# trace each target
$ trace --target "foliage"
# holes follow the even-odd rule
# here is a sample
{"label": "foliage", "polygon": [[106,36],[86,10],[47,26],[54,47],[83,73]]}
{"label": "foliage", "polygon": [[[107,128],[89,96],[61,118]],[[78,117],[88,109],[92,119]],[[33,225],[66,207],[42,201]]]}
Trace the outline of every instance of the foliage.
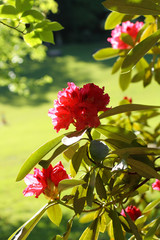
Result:
{"label": "foliage", "polygon": [[[40,192],[49,197],[49,202],[29,220],[10,236],[9,240],[19,239],[23,240],[27,237],[46,211],[50,220],[58,226],[62,217],[60,205],[73,211],[72,218],[68,221],[68,225],[66,231],[63,236],[57,235],[52,238],[67,240],[69,236],[75,216],[82,216],[81,222],[91,222],[82,234],[79,240],[88,239],[98,239],[99,233],[103,233],[107,231],[110,239],[121,240],[125,239],[127,233],[131,239],[143,240],[152,239],[159,239],[159,227],[160,221],[156,207],[160,204],[160,199],[156,199],[151,202],[147,201],[147,192],[151,187],[152,180],[157,178],[156,185],[160,182],[159,166],[160,150],[160,141],[159,137],[160,125],[156,126],[154,130],[150,129],[148,121],[151,117],[159,116],[159,110],[160,106],[151,106],[136,104],[132,104],[132,100],[126,97],[121,101],[119,106],[112,108],[105,108],[97,98],[98,94],[98,86],[95,87],[96,91],[88,90],[88,87],[95,84],[89,84],[80,89],[74,85],[72,89],[69,88],[58,93],[58,99],[54,101],[55,107],[51,110],[53,126],[60,123],[60,127],[55,130],[59,131],[62,128],[68,129],[70,122],[75,126],[78,131],[65,133],[46,143],[32,153],[22,166],[17,177],[17,181],[21,180],[25,177],[32,179],[30,172],[38,163],[42,167],[42,171],[36,170],[41,174],[47,172],[45,176],[46,181]],[[131,71],[135,65],[145,80],[144,86],[149,85],[152,74],[157,71],[157,56],[153,58],[150,66],[143,57],[148,52],[156,56],[159,50],[158,43],[160,36],[160,31],[157,24],[159,11],[160,11],[159,1],[145,0],[130,1],[130,0],[115,1],[107,0],[102,4],[109,9],[120,12],[111,14],[109,18],[113,25],[113,19],[119,19],[115,22],[121,23],[128,14],[135,14],[129,18],[133,19],[137,14],[141,15],[145,15],[145,26],[139,35],[141,37],[140,42],[132,45],[130,36],[122,35],[122,40],[127,44],[133,47],[130,50],[110,49],[101,50],[93,56],[99,60],[119,54],[121,58],[116,67],[114,64],[114,72],[121,68],[120,84],[123,91],[127,88],[130,82]],[[53,182],[48,181],[53,177],[48,174],[48,169],[52,168],[50,164],[59,155],[63,156],[70,166],[70,177],[59,182],[57,187]],[[41,22],[33,24],[35,29],[43,27],[49,29],[48,21],[42,24],[40,15],[27,13],[20,15],[29,19],[37,19]],[[52,195],[46,194],[45,190],[46,186],[56,187],[56,198]],[[38,185],[32,183],[26,184],[34,191]],[[42,183],[42,178],[34,173],[34,179]],[[61,192],[67,189],[71,189],[68,195]],[[151,31],[148,35],[147,29],[152,25]],[[156,218],[151,214],[154,208]],[[19,0],[17,4],[15,9],[19,9]],[[95,121],[95,117],[99,119],[92,125],[91,123]],[[76,125],[79,120],[80,129]],[[152,26],[156,21],[156,27]],[[38,38],[43,35],[39,33]],[[35,32],[30,33],[35,36]],[[30,38],[26,42],[30,42]],[[138,201],[142,198],[142,202]]]}
{"label": "foliage", "polygon": [[[96,52],[93,56],[96,60],[102,60],[117,56],[119,56],[113,66],[112,71],[113,74],[120,70],[119,82],[122,90],[127,89],[130,83],[135,83],[141,81],[143,82],[143,86],[145,87],[149,85],[153,79],[160,85],[159,74],[160,73],[159,66],[160,59],[159,56],[160,51],[159,44],[160,35],[159,24],[159,15],[160,9],[159,2],[150,0],[146,1],[141,0],[137,1],[132,1],[124,0],[120,2],[116,0],[112,1],[108,0],[103,2],[104,7],[114,11],[109,14],[109,15],[105,23],[105,29],[113,29],[119,24],[128,20],[132,20],[136,21],[140,17],[144,16],[144,25],[139,33],[140,42],[138,43],[130,49],[119,49],[105,48],[100,50]],[[121,37],[123,42],[127,44],[130,39],[128,34]],[[149,62],[144,56],[147,54],[149,54]],[[136,72],[132,71],[135,66]]]}
{"label": "foliage", "polygon": [[[45,14],[47,14],[49,10],[56,12],[57,10],[57,2],[48,0],[44,1],[16,1],[1,1],[0,10],[0,22],[1,34],[0,38],[1,52],[0,54],[1,58],[1,74],[0,85],[1,87],[8,86],[8,88],[11,92],[15,92],[21,95],[28,96],[34,87],[39,87],[45,84],[52,83],[52,77],[45,75],[35,83],[29,80],[24,76],[20,76],[19,71],[20,67],[24,60],[24,57],[29,56],[32,60],[39,61],[45,60],[46,52],[47,48],[43,45],[42,46],[42,41],[54,43],[53,31],[57,31],[62,29],[62,26],[57,21],[51,22],[45,19]],[[35,47],[34,49],[30,47]],[[24,42],[22,39],[23,36]]]}

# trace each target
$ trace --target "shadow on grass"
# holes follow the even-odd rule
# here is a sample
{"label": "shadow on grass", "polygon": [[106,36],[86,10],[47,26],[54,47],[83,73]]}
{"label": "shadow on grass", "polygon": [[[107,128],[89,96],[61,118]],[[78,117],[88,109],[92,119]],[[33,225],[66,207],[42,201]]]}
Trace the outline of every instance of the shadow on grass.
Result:
{"label": "shadow on grass", "polygon": [[[64,232],[65,234],[68,218],[66,215],[64,215],[61,223],[59,227],[58,227],[51,222],[47,216],[43,217],[30,234],[27,239],[28,240],[52,240],[54,236],[59,235],[63,235]],[[17,222],[15,226],[11,226],[4,222],[0,221],[0,238],[1,240],[5,240],[8,239],[9,235],[13,234],[13,232],[17,230],[22,224],[25,224],[22,222]],[[89,224],[83,224],[79,223],[78,219],[74,219],[74,220],[71,232],[69,236],[69,240],[78,240],[82,234],[83,232]],[[107,240],[109,239],[107,233],[105,232],[104,234],[100,234],[98,239],[101,240]]]}
{"label": "shadow on grass", "polygon": [[[74,82],[79,85],[84,82],[91,82],[94,75],[93,71],[94,71],[95,66],[99,66],[104,72],[107,67],[111,67],[115,59],[113,59],[101,62],[98,62],[93,59],[92,54],[98,49],[102,48],[101,44],[86,44],[80,45],[76,44],[72,45],[65,45],[60,48],[63,56],[53,57],[47,57],[43,62],[39,62],[33,61],[26,57],[16,73],[20,77],[26,77],[28,80],[28,85],[31,85],[31,93],[28,97],[18,96],[17,94],[9,92],[8,87],[0,87],[0,102],[4,104],[8,104],[16,106],[23,106],[24,104],[36,106],[44,103],[48,102],[47,96],[48,92],[57,91],[67,86],[67,82]],[[50,75],[53,79],[53,83],[40,86],[36,85],[36,81],[40,79],[46,75]]]}

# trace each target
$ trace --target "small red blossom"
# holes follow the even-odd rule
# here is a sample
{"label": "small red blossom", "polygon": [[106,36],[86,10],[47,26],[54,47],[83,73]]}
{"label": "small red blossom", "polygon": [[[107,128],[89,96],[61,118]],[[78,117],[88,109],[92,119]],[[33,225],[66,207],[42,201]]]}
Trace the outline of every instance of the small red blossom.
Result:
{"label": "small red blossom", "polygon": [[121,34],[124,33],[129,34],[132,39],[134,44],[135,44],[140,41],[139,40],[138,38],[137,40],[137,36],[139,32],[143,25],[143,22],[139,22],[133,23],[129,21],[125,21],[127,22],[123,22],[121,26],[119,25],[116,26],[114,30],[112,30],[111,35],[112,36],[111,38],[107,38],[108,42],[110,42],[112,46],[112,48],[117,49],[131,49],[133,46],[130,45],[121,40]]}
{"label": "small red blossom", "polygon": [[98,117],[98,111],[105,111],[109,109],[105,106],[109,103],[110,99],[109,94],[104,94],[104,87],[100,88],[94,84],[90,83],[85,85],[81,88],[77,87],[74,83],[68,83],[68,87],[62,91],[58,92],[58,99],[54,101],[54,108],[49,109],[48,115],[52,118],[52,122],[54,126],[54,128],[57,132],[63,128],[67,130],[71,122],[75,126],[77,131],[83,130],[87,127],[97,127],[100,125],[100,121]]}
{"label": "small red blossom", "polygon": [[125,210],[124,212],[123,208],[121,212],[122,217],[123,216],[126,217],[126,216],[125,212],[126,211],[127,214],[128,212],[128,214],[133,221],[134,221],[139,217],[142,215],[140,210],[134,206],[130,205],[132,206],[128,206]]}
{"label": "small red blossom", "polygon": [[126,96],[122,99],[127,100],[131,105],[132,101],[132,98],[130,98]]}
{"label": "small red blossom", "polygon": [[152,184],[152,188],[155,190],[160,191],[160,180],[156,179],[156,181]]}
{"label": "small red blossom", "polygon": [[71,178],[66,172],[61,162],[58,162],[53,168],[51,164],[47,169],[44,169],[43,167],[42,171],[36,168],[34,168],[34,174],[29,174],[24,178],[26,185],[27,183],[27,187],[23,192],[24,196],[31,196],[35,195],[36,198],[38,198],[41,193],[42,193],[51,199],[54,199],[58,197],[58,186],[59,182],[65,179],[69,179]]}

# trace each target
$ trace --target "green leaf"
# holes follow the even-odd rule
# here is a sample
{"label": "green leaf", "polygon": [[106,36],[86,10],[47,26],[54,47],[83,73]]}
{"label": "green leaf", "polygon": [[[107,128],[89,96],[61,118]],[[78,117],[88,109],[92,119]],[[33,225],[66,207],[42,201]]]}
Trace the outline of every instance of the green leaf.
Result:
{"label": "green leaf", "polygon": [[67,137],[66,135],[62,140],[62,143],[68,146],[79,141],[83,136],[85,133],[87,129],[80,131],[75,131],[68,134],[67,133]]}
{"label": "green leaf", "polygon": [[62,236],[58,235],[57,235],[51,240],[64,240]]}
{"label": "green leaf", "polygon": [[61,207],[60,208],[59,204],[53,204],[55,205],[51,205],[47,210],[47,214],[50,220],[57,226],[59,226],[61,222],[62,218],[62,214]]}
{"label": "green leaf", "polygon": [[90,175],[90,177],[87,193],[87,205],[90,207],[92,207],[92,203],[94,198],[94,194],[95,180],[95,171],[94,169]]}
{"label": "green leaf", "polygon": [[116,240],[125,240],[125,238],[124,238],[122,229],[120,221],[118,215],[116,211],[110,210],[109,215],[109,216],[112,220],[113,224],[114,238]]}
{"label": "green leaf", "polygon": [[68,240],[69,234],[70,234],[73,222],[75,216],[73,216],[67,223],[67,230],[66,231],[63,235],[63,240]]}
{"label": "green leaf", "polygon": [[130,228],[135,236],[136,238],[136,240],[142,240],[142,238],[139,233],[137,227],[133,221],[131,219],[127,212],[124,210],[125,211],[126,219],[130,227]]}
{"label": "green leaf", "polygon": [[81,236],[79,240],[98,240],[99,232],[99,223],[100,219],[98,218],[96,218],[89,227],[85,229],[85,230]]}
{"label": "green leaf", "polygon": [[160,199],[157,199],[153,201],[148,204],[144,209],[142,213],[143,213],[143,214],[148,212],[155,208],[160,202]]}
{"label": "green leaf", "polygon": [[60,181],[58,185],[58,191],[60,192],[66,190],[70,188],[72,188],[76,186],[85,184],[86,182],[84,180],[72,179],[66,179],[61,181]]}
{"label": "green leaf", "polygon": [[77,153],[76,151],[75,153],[72,159],[71,158],[71,162],[74,172],[75,170],[75,174],[77,173],[80,167],[84,154],[86,154],[86,149],[85,145],[83,146],[82,146],[78,149]]}
{"label": "green leaf", "polygon": [[121,23],[123,18],[124,18],[125,14],[120,13],[116,12],[111,12],[108,16],[105,22],[105,30],[109,30],[114,28],[119,24]]}
{"label": "green leaf", "polygon": [[155,148],[139,147],[130,147],[128,148],[118,149],[112,152],[114,154],[118,154],[116,155],[123,156],[124,154],[133,155],[158,155],[160,154],[160,150],[159,148]]}
{"label": "green leaf", "polygon": [[32,7],[34,3],[34,0],[16,0],[16,4],[15,2],[16,6],[16,8],[18,11],[19,12],[23,12],[27,10],[30,10]]}
{"label": "green leaf", "polygon": [[[74,198],[73,203],[74,210],[76,215],[78,214],[82,214],[81,213],[83,210],[85,204],[86,196],[82,193],[87,191],[83,191],[85,190],[82,188],[81,189],[77,188]],[[81,191],[81,192],[78,191],[82,190]]]}
{"label": "green leaf", "polygon": [[118,56],[121,50],[117,49],[109,48],[104,48],[99,50],[93,54],[93,58],[96,60],[104,60],[112,58]]}
{"label": "green leaf", "polygon": [[126,130],[126,129],[115,126],[107,125],[101,125],[95,129],[105,136],[109,138],[119,140],[127,143],[131,143],[136,137],[136,136],[133,132]]}
{"label": "green leaf", "polygon": [[135,220],[135,225],[140,229],[144,224],[147,218],[147,216],[146,215],[142,215]]}
{"label": "green leaf", "polygon": [[112,74],[116,73],[121,67],[122,63],[123,63],[124,57],[119,57],[114,64],[112,68]]}
{"label": "green leaf", "polygon": [[94,211],[96,212],[92,212],[86,213],[82,216],[80,217],[79,222],[82,223],[87,223],[93,221],[97,216],[98,211]]}
{"label": "green leaf", "polygon": [[40,38],[42,41],[52,43],[54,44],[55,43],[54,40],[53,32],[51,31],[46,31],[42,30],[44,31],[39,32]]}
{"label": "green leaf", "polygon": [[68,161],[68,160],[72,159],[76,151],[79,147],[79,143],[75,143],[77,144],[74,144],[68,147],[69,146],[66,146],[67,148],[63,153],[64,158]]}
{"label": "green leaf", "polygon": [[63,144],[59,146],[53,153],[51,157],[47,160],[42,160],[39,162],[39,166],[40,164],[43,168],[47,169],[53,160],[68,148],[68,146],[67,146]]}
{"label": "green leaf", "polygon": [[108,9],[112,11],[116,11],[122,13],[138,15],[159,15],[160,13],[160,6],[156,5],[153,1],[149,0],[113,0],[107,0],[102,3],[107,9]]}
{"label": "green leaf", "polygon": [[59,23],[55,21],[53,22],[49,22],[44,26],[44,30],[47,31],[59,31],[63,29],[64,29],[62,25]]}
{"label": "green leaf", "polygon": [[126,105],[121,105],[114,108],[112,108],[101,114],[99,117],[101,119],[112,116],[117,114],[133,111],[148,110],[158,108],[160,108],[160,106],[143,105],[138,104],[124,104]]}
{"label": "green leaf", "polygon": [[120,74],[119,81],[120,86],[123,91],[127,89],[131,81],[131,70],[130,72],[122,73]]}
{"label": "green leaf", "polygon": [[31,47],[35,47],[41,44],[42,43],[42,39],[41,41],[39,33],[33,31],[29,33],[27,33],[27,34],[23,36],[24,40],[28,46],[29,45]]}
{"label": "green leaf", "polygon": [[39,163],[42,158],[49,152],[54,148],[60,143],[62,138],[63,138],[63,135],[62,135],[58,137],[50,141],[49,141],[43,145],[30,155],[28,159],[26,160],[21,168],[16,180],[17,181],[19,181],[23,179],[34,167],[37,163]]}
{"label": "green leaf", "polygon": [[156,171],[156,170],[147,164],[146,164],[143,162],[133,159],[128,159],[127,161],[130,166],[131,166],[134,171],[135,171],[140,175],[147,178],[156,178],[160,180],[160,176]]}
{"label": "green leaf", "polygon": [[95,188],[96,186],[96,191],[100,199],[106,199],[107,198],[106,189],[105,188],[102,180],[99,173],[98,173],[96,177]]}
{"label": "green leaf", "polygon": [[134,42],[132,38],[129,34],[125,33],[122,33],[120,37],[122,41],[129,45],[133,47],[134,46]]}
{"label": "green leaf", "polygon": [[17,19],[18,17],[17,15],[18,13],[15,7],[11,5],[0,5],[0,19]]}
{"label": "green leaf", "polygon": [[28,236],[30,233],[34,228],[41,218],[47,209],[48,205],[47,203],[43,208],[42,208],[29,220],[24,224],[9,237],[8,240],[25,240]]}
{"label": "green leaf", "polygon": [[160,38],[160,30],[158,30],[158,31],[154,33],[147,38],[142,41],[135,46],[135,47],[130,50],[123,62],[122,67],[122,73],[124,73],[130,71],[136,64],[150,49]]}
{"label": "green leaf", "polygon": [[36,10],[32,9],[33,10],[28,10],[23,13],[21,17],[21,21],[25,23],[38,22],[42,21],[44,19],[44,15],[40,12]]}
{"label": "green leaf", "polygon": [[159,217],[154,224],[149,230],[144,237],[144,240],[149,240],[153,239],[153,235],[154,236],[157,229],[159,228],[160,224],[160,217]]}
{"label": "green leaf", "polygon": [[122,159],[121,161],[112,168],[112,172],[117,171],[119,171],[124,170],[128,168],[128,166],[125,159]]}

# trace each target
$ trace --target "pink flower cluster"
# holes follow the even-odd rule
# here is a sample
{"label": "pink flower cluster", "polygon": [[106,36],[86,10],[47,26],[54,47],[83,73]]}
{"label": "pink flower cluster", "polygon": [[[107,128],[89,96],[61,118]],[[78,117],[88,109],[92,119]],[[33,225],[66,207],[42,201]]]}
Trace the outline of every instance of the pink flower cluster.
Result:
{"label": "pink flower cluster", "polygon": [[135,44],[140,41],[138,40],[140,39],[136,39],[138,34],[138,33],[142,27],[143,26],[143,22],[138,22],[138,20],[135,24],[129,21],[127,21],[122,23],[122,26],[118,25],[116,27],[113,31],[112,29],[111,36],[112,36],[111,38],[107,38],[108,42],[110,42],[112,46],[112,48],[117,49],[128,49],[132,48],[132,46],[128,44],[123,41],[122,42],[121,35],[123,33],[125,33],[131,36],[132,39],[134,44]]}
{"label": "pink flower cluster", "polygon": [[97,127],[100,125],[100,121],[98,117],[98,111],[105,111],[109,109],[105,106],[109,103],[110,99],[109,94],[104,94],[104,87],[100,88],[92,83],[86,84],[81,88],[77,87],[73,82],[67,84],[69,86],[58,93],[58,99],[54,101],[54,108],[49,109],[48,115],[52,118],[52,122],[54,126],[54,128],[57,132],[63,128],[68,129],[71,122],[75,126],[77,131],[83,130],[87,127]]}
{"label": "pink flower cluster", "polygon": [[58,190],[57,185],[58,187],[59,182],[65,179],[69,179],[71,178],[66,172],[61,162],[60,162],[53,167],[51,165],[46,169],[43,168],[41,172],[38,168],[34,168],[34,174],[29,174],[24,178],[26,185],[27,183],[27,187],[23,192],[24,196],[31,196],[35,195],[36,199],[42,193],[51,199],[56,199],[58,196]]}
{"label": "pink flower cluster", "polygon": [[160,180],[156,179],[156,181],[152,184],[152,188],[155,190],[160,191]]}
{"label": "pink flower cluster", "polygon": [[136,207],[131,205],[132,206],[128,206],[125,210],[124,212],[123,208],[121,212],[122,217],[123,216],[126,217],[126,216],[125,212],[126,211],[127,214],[128,212],[128,214],[133,221],[134,221],[139,217],[141,216],[141,211],[137,208]]}

